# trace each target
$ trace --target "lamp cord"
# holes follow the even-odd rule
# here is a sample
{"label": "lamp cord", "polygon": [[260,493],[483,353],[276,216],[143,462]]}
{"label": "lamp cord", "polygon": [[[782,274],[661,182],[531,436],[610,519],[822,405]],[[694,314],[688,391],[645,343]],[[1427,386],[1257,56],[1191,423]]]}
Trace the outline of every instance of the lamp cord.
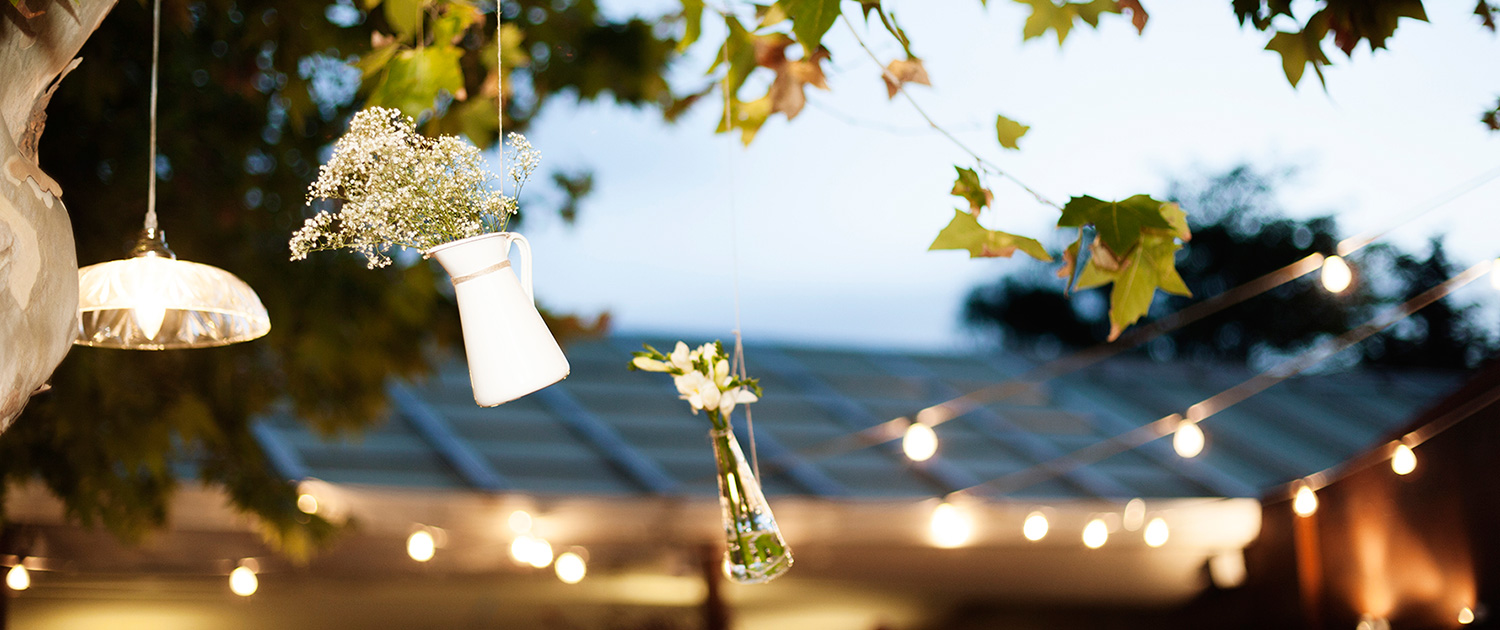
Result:
{"label": "lamp cord", "polygon": [[148,205],[144,226],[147,233],[156,233],[158,226],[156,208],[157,118],[161,0],[155,0],[153,12],[153,39],[150,99],[149,140],[150,161],[148,165]]}
{"label": "lamp cord", "polygon": [[[741,379],[747,378],[741,330],[741,307],[739,275],[739,257],[737,231],[737,216],[734,200],[735,183],[734,172],[735,150],[733,136],[733,119],[732,114],[733,96],[730,89],[729,53],[730,39],[725,39],[723,61],[726,68],[726,75],[723,83],[724,105],[724,129],[729,138],[729,167],[727,177],[728,201],[730,224],[731,269],[733,293],[735,350],[731,371],[736,372]],[[743,406],[745,416],[752,468],[757,481],[761,479],[756,441],[754,436],[752,406],[749,402]]]}

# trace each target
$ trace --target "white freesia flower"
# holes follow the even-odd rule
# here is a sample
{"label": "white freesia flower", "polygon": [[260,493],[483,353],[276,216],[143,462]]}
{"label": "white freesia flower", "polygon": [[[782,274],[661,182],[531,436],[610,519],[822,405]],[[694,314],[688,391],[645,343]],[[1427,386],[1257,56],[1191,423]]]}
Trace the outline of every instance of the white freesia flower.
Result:
{"label": "white freesia flower", "polygon": [[735,387],[723,392],[720,398],[719,411],[726,415],[731,413],[736,404],[757,402],[758,398],[755,394],[742,387]]}
{"label": "white freesia flower", "polygon": [[669,357],[670,363],[674,366],[685,372],[689,372],[693,371],[692,360],[693,358],[688,346],[683,342],[679,341]]}
{"label": "white freesia flower", "polygon": [[647,357],[635,357],[631,363],[640,370],[654,372],[668,372],[671,367],[668,363],[651,359]]}

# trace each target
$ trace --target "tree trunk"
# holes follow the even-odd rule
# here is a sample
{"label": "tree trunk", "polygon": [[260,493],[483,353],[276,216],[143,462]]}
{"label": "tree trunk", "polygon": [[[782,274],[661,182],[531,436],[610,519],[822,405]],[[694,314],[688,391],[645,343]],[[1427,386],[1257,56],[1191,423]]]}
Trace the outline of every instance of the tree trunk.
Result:
{"label": "tree trunk", "polygon": [[58,82],[80,61],[74,57],[117,0],[25,0],[18,6],[0,1],[0,76],[5,89],[0,90],[0,432],[20,414],[32,394],[42,389],[71,346],[76,329],[78,290],[76,251],[69,217],[61,202],[62,188],[37,167],[37,147],[45,122],[45,109]]}

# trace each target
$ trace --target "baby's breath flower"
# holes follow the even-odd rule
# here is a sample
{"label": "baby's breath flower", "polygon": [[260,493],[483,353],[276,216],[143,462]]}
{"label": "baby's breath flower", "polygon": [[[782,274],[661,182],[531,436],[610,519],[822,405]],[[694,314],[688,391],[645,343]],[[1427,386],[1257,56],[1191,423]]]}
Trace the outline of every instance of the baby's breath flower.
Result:
{"label": "baby's breath flower", "polygon": [[509,133],[511,196],[492,189],[493,176],[477,147],[455,136],[429,138],[417,132],[414,120],[393,109],[372,107],[355,114],[346,134],[335,143],[333,158],[319,168],[319,178],[309,186],[307,201],[340,200],[336,212],[323,210],[307,220],[290,238],[291,260],[304,260],[309,252],[349,248],[366,256],[371,268],[390,265],[389,250],[393,245],[423,250],[445,243],[489,232],[503,231],[510,217],[516,213],[519,191],[539,164],[539,154],[521,134]]}

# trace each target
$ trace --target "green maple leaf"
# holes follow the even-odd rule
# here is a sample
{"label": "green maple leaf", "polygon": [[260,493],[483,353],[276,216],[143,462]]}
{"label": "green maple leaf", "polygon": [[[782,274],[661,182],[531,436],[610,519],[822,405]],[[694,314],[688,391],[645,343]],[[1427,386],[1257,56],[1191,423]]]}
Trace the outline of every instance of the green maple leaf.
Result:
{"label": "green maple leaf", "polygon": [[1071,29],[1075,19],[1079,19],[1096,28],[1101,13],[1121,13],[1117,0],[1092,0],[1088,2],[1065,2],[1058,4],[1052,0],[1014,0],[1032,7],[1032,13],[1027,19],[1023,29],[1023,41],[1043,36],[1049,29],[1055,31],[1059,45],[1063,43]]}
{"label": "green maple leaf", "polygon": [[439,92],[445,90],[452,94],[456,94],[463,89],[464,83],[460,60],[463,54],[462,49],[449,45],[435,45],[413,50],[404,50],[395,54],[386,65],[386,74],[373,90],[367,102],[367,106],[383,106],[397,108],[407,115],[415,117],[423,111],[434,107]]}
{"label": "green maple leaf", "polygon": [[840,15],[839,0],[779,0],[777,3],[793,21],[792,28],[798,42],[803,46],[805,51],[817,51],[821,44],[821,39],[832,26]]}
{"label": "green maple leaf", "polygon": [[384,0],[384,14],[387,22],[403,39],[414,35],[421,26],[423,0]]}
{"label": "green maple leaf", "polygon": [[977,214],[984,207],[988,206],[993,198],[992,192],[983,187],[977,173],[971,169],[955,167],[958,175],[950,194],[964,198],[970,203],[972,213]]}
{"label": "green maple leaf", "polygon": [[986,229],[980,226],[975,215],[956,209],[954,219],[937,236],[928,251],[943,250],[968,250],[971,258],[986,257],[1010,257],[1017,249],[1032,257],[1045,262],[1051,262],[1052,258],[1038,241],[1024,236]]}
{"label": "green maple leaf", "polygon": [[1067,5],[1059,6],[1051,0],[1014,0],[1017,2],[1031,6],[1032,12],[1025,22],[1023,29],[1023,41],[1043,36],[1049,30],[1055,30],[1059,45],[1063,43],[1072,26],[1076,12],[1067,9]]}
{"label": "green maple leaf", "polygon": [[1076,287],[1081,290],[1112,283],[1109,317],[1111,324],[1110,341],[1117,339],[1124,329],[1137,321],[1148,313],[1157,290],[1172,294],[1191,297],[1191,293],[1176,270],[1175,254],[1182,247],[1172,236],[1153,234],[1142,236],[1140,247],[1115,270],[1106,269],[1092,258],[1079,274]]}
{"label": "green maple leaf", "polygon": [[1327,34],[1329,19],[1326,11],[1317,13],[1300,32],[1292,32],[1278,31],[1268,43],[1265,49],[1281,54],[1284,71],[1291,85],[1296,87],[1304,73],[1307,64],[1311,64],[1321,83],[1326,88],[1326,81],[1321,69],[1330,62],[1322,50],[1321,43]]}
{"label": "green maple leaf", "polygon": [[1074,197],[1065,205],[1057,227],[1081,227],[1085,225],[1094,225],[1100,239],[1116,256],[1126,256],[1142,237],[1142,230],[1148,228],[1171,230],[1176,229],[1163,214],[1163,203],[1145,195],[1136,195],[1121,201],[1107,202],[1090,196]]}
{"label": "green maple leaf", "polygon": [[682,39],[678,42],[676,50],[679,54],[685,51],[698,40],[701,34],[702,22],[702,17],[704,9],[704,0],[681,0],[683,18],[685,22],[685,29]]}
{"label": "green maple leaf", "polygon": [[755,56],[755,37],[732,15],[727,15],[725,19],[728,34],[723,45],[716,56],[714,64],[709,68],[710,74],[724,62],[727,55],[728,65],[726,79],[729,83],[729,91],[733,94],[737,94],[749,75],[757,66]]}
{"label": "green maple leaf", "polygon": [[998,115],[996,123],[998,140],[1002,147],[1014,150],[1019,150],[1018,140],[1028,132],[1030,127],[1019,123],[1002,115]]}

